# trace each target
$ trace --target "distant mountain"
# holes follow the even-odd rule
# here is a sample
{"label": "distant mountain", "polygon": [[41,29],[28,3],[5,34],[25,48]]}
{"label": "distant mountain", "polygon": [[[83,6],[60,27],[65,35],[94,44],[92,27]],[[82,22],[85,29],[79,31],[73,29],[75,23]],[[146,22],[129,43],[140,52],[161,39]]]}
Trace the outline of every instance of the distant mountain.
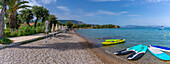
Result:
{"label": "distant mountain", "polygon": [[133,25],[128,25],[126,26],[121,26],[121,28],[160,28],[160,26],[145,26]]}
{"label": "distant mountain", "polygon": [[79,24],[77,25],[86,24],[84,22],[75,20],[57,20],[60,22],[65,24],[66,22],[70,21],[74,24]]}

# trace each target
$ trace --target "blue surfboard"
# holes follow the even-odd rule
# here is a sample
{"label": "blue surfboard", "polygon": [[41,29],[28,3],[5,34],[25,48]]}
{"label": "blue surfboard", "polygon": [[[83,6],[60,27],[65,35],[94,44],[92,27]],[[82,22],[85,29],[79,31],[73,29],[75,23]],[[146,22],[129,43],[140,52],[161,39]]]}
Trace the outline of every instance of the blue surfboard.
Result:
{"label": "blue surfboard", "polygon": [[153,45],[149,45],[151,46],[158,49],[162,51],[170,52],[170,48],[166,47],[159,46]]}
{"label": "blue surfboard", "polygon": [[151,46],[147,48],[149,49],[148,50],[156,57],[162,60],[170,60],[170,56],[163,52],[158,49],[155,48]]}

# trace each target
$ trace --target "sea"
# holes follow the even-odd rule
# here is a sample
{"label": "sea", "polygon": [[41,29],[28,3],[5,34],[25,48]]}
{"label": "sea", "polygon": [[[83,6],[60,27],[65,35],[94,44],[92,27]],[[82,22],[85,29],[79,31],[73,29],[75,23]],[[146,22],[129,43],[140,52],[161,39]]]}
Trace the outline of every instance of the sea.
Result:
{"label": "sea", "polygon": [[[153,64],[151,63],[158,64],[170,64],[170,61],[163,61],[155,57],[148,51],[146,53],[143,57],[138,60],[130,61],[132,60],[127,60],[127,58],[126,58],[128,55],[117,56],[113,54],[114,52],[125,49],[126,48],[134,46],[139,44],[150,45],[156,45],[160,46],[169,47],[170,49],[170,29],[159,30],[154,28],[155,29],[151,28],[146,29],[148,28],[141,29],[143,28],[138,29],[140,28],[117,28],[113,29],[84,29],[76,30],[75,32],[79,34],[80,36],[85,38],[89,40],[92,43],[99,48],[106,50],[102,52],[105,52],[124,60],[136,63],[140,63]],[[113,45],[104,46],[100,43],[106,40],[107,39],[111,39],[114,38],[122,38],[126,39],[124,43],[119,44]],[[167,53],[169,56],[170,54],[169,52],[164,52]]]}

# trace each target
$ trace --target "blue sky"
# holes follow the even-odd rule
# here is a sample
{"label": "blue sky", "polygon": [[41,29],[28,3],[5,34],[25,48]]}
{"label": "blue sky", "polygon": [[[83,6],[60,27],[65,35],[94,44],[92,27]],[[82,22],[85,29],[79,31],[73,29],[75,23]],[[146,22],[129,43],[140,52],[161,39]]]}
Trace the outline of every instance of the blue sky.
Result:
{"label": "blue sky", "polygon": [[125,25],[141,25],[145,26],[150,25],[157,25],[170,26],[170,0],[25,0],[31,2],[27,5],[34,5],[43,6],[49,10],[50,12],[50,14],[55,14],[58,19],[62,19],[77,20],[82,21],[88,24],[106,24]]}

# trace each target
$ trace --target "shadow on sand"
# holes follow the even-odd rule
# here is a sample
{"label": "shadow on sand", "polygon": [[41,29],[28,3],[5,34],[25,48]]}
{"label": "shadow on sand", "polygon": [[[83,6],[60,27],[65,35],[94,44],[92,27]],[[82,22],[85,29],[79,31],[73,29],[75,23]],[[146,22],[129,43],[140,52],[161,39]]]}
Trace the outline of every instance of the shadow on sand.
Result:
{"label": "shadow on sand", "polygon": [[63,51],[75,49],[74,50],[82,49],[86,49],[91,48],[92,45],[88,44],[87,43],[87,42],[71,43],[72,42],[63,42],[65,43],[60,43],[46,44],[41,44],[37,46],[25,46],[19,45],[21,46],[9,47],[12,48],[16,48],[29,49],[54,49]]}
{"label": "shadow on sand", "polygon": [[54,37],[59,38],[71,38],[73,36],[63,35],[57,35]]}

